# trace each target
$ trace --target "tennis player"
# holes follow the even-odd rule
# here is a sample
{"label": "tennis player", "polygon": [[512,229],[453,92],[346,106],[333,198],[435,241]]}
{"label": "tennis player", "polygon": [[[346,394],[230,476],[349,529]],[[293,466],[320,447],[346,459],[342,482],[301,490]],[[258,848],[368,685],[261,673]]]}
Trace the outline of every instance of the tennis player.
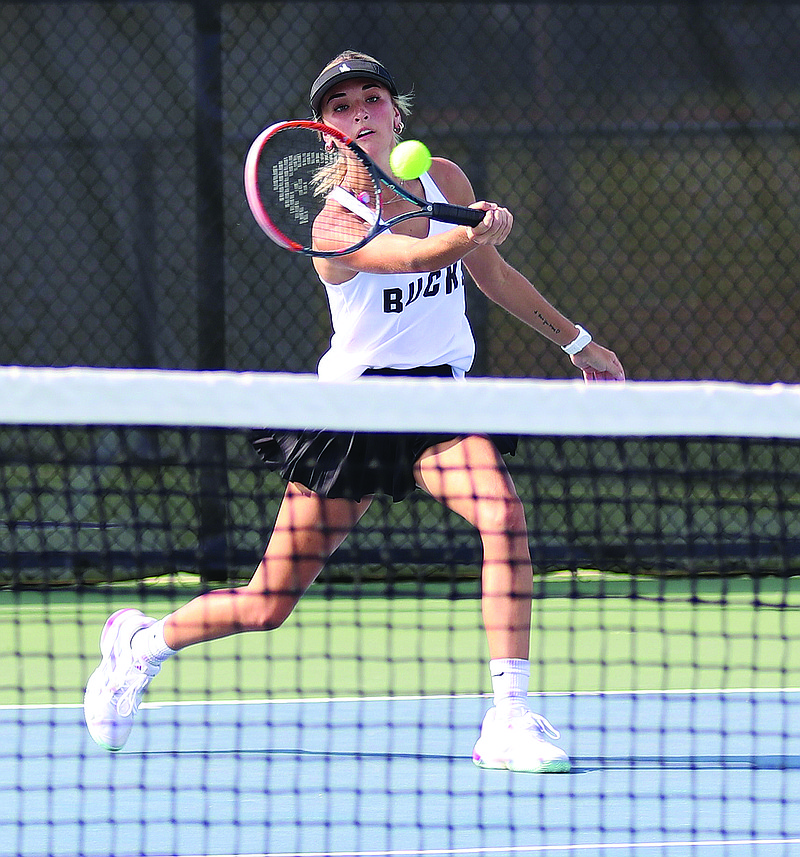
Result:
{"label": "tennis player", "polygon": [[[434,434],[388,435],[264,430],[253,441],[263,460],[287,479],[285,495],[262,560],[247,586],[205,593],[158,621],[128,607],[110,616],[101,634],[102,662],[88,681],[84,703],[86,723],[95,742],[112,751],[124,746],[143,693],[166,659],[189,645],[241,632],[276,629],[284,622],[331,555],[364,514],[375,494],[382,493],[399,502],[418,487],[475,526],[483,543],[482,612],[488,643],[494,704],[484,718],[472,758],[480,767],[532,772],[568,772],[569,756],[553,742],[561,736],[545,718],[531,711],[528,704],[532,572],[524,511],[501,454],[514,452],[515,439]],[[367,374],[463,377],[473,362],[475,343],[465,312],[463,265],[486,296],[562,348],[588,380],[624,380],[624,371],[616,356],[549,304],[522,274],[507,264],[496,248],[508,238],[514,220],[508,210],[492,202],[476,202],[468,179],[455,163],[435,157],[429,171],[406,185],[416,196],[484,209],[484,220],[476,227],[453,226],[422,219],[409,220],[348,256],[314,259],[313,264],[328,296],[334,334],[317,370],[323,379],[354,379]],[[328,64],[314,82],[309,95],[314,116],[352,137],[386,173],[409,105],[386,68],[368,55],[347,51]],[[394,214],[408,204],[399,198],[386,201]]]}

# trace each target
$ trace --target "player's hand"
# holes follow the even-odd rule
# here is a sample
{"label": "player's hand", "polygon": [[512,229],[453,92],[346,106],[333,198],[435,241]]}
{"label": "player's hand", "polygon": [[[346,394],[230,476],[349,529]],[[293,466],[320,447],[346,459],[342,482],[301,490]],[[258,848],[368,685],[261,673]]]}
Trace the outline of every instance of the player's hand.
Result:
{"label": "player's hand", "polygon": [[615,353],[594,342],[591,342],[577,354],[571,356],[572,363],[583,372],[584,379],[587,383],[597,381],[625,381],[625,374],[622,365]]}
{"label": "player's hand", "polygon": [[473,227],[466,227],[467,234],[471,242],[480,245],[498,245],[503,243],[509,235],[513,226],[513,216],[508,209],[487,201],[479,201],[469,207],[482,210],[486,212],[481,223]]}

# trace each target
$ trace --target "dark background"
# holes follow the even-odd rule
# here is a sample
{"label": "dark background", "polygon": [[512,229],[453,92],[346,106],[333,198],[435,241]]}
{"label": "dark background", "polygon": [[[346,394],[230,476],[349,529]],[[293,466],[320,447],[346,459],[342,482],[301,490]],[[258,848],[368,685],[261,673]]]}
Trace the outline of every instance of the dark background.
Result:
{"label": "dark background", "polygon": [[[800,122],[800,5],[785,3],[638,3],[212,2],[0,3],[0,210],[0,363],[11,364],[313,371],[330,333],[324,297],[308,261],[275,248],[258,230],[244,203],[241,175],[246,148],[262,127],[278,119],[306,116],[309,82],[331,57],[347,46],[374,54],[392,70],[402,91],[414,90],[417,105],[405,132],[464,166],[479,195],[504,202],[516,213],[515,232],[503,251],[558,307],[618,352],[632,378],[796,382],[800,264]],[[575,372],[560,351],[470,291],[471,316],[480,344],[476,374],[571,378]]]}

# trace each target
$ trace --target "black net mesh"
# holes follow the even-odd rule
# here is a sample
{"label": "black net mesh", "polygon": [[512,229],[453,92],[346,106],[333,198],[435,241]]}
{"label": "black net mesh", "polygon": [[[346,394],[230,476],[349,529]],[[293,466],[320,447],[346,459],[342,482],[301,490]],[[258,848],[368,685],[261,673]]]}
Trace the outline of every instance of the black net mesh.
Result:
{"label": "black net mesh", "polygon": [[[249,444],[246,432],[180,428],[100,427],[53,427],[0,427],[0,538],[0,584],[88,584],[187,572],[215,580],[250,578],[284,492],[281,480],[265,470]],[[598,438],[524,437],[509,467],[526,508],[534,568],[539,572],[588,569],[629,574],[796,574],[800,569],[800,449],[796,440],[758,440],[747,438]],[[471,581],[479,576],[481,545],[473,528],[419,491],[401,505],[379,498],[365,521],[334,556],[325,575],[335,581],[379,580],[390,587],[396,581]]]}
{"label": "black net mesh", "polygon": [[[800,443],[793,435],[800,403],[794,385],[609,384],[374,378],[339,384],[274,374],[17,369],[0,372],[0,656],[0,838],[14,857],[206,855],[471,854],[628,851],[793,854],[796,837],[800,655],[794,641],[800,594]],[[440,448],[419,467],[424,486],[400,504],[379,495],[360,518],[295,490],[284,499],[284,479],[258,461],[241,418],[252,401],[262,420],[351,429],[388,416],[410,431],[482,423],[505,435],[541,412],[552,388],[565,394],[548,419],[574,429],[588,393],[614,434],[522,434],[505,470],[473,434],[464,460]],[[508,727],[494,730],[505,676],[508,634],[528,634],[527,692],[527,740],[505,744]],[[81,420],[136,406],[139,418],[112,424],[47,424],[48,416],[75,414],[76,396]],[[669,434],[662,424],[679,400],[685,423],[702,413],[712,434]],[[158,666],[152,646],[169,622],[178,652]],[[5,400],[16,401],[36,424],[14,424]],[[650,402],[649,432],[626,432],[622,422],[641,427],[644,401]],[[450,409],[421,407],[435,391]],[[288,396],[306,413],[286,415]],[[186,424],[169,425],[177,406]]]}

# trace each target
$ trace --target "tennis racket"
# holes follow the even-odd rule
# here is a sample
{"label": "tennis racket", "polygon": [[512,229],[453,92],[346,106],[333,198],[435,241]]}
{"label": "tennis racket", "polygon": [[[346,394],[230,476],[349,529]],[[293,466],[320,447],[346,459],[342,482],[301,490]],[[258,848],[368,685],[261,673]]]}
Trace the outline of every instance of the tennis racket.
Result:
{"label": "tennis racket", "polygon": [[[353,253],[381,233],[410,218],[423,217],[457,225],[475,226],[482,221],[485,211],[450,204],[424,201],[412,194],[382,171],[351,138],[331,127],[309,120],[278,122],[262,131],[251,145],[245,162],[244,183],[247,201],[257,223],[270,239],[283,248],[309,256],[332,257]],[[414,209],[391,217],[384,210],[398,198],[414,205]]]}

